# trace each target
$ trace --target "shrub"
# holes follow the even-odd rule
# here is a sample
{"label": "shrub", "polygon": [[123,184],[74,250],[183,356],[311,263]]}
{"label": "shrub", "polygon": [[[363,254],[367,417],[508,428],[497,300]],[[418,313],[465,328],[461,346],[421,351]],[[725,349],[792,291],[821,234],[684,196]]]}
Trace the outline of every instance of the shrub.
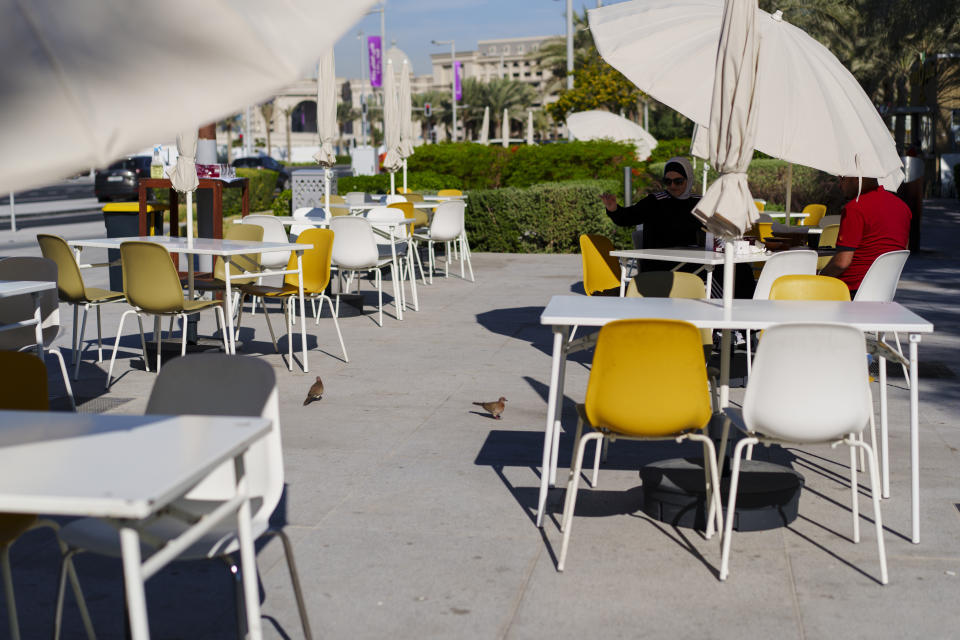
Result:
{"label": "shrub", "polygon": [[[244,177],[249,179],[249,204],[251,212],[264,211],[271,208],[278,175],[277,172],[264,169],[236,168],[237,177]],[[223,190],[223,217],[241,214],[242,204],[242,194],[240,188],[229,188]]]}
{"label": "shrub", "polygon": [[276,196],[271,206],[274,216],[288,216],[292,215],[292,190],[286,189]]}
{"label": "shrub", "polygon": [[[455,176],[443,175],[430,171],[424,171],[412,172],[408,170],[408,188],[414,191],[435,191],[446,188],[463,189],[463,183]],[[390,178],[388,173],[370,176],[342,177],[338,178],[338,191],[341,195],[353,191],[360,191],[372,193],[385,193],[389,192]],[[395,178],[395,186],[398,188],[402,186],[402,173],[398,172]]]}
{"label": "shrub", "polygon": [[528,253],[567,253],[579,251],[579,235],[583,233],[595,233],[612,237],[616,246],[629,247],[631,229],[617,227],[610,221],[600,200],[600,194],[607,191],[617,193],[621,192],[621,182],[614,180],[590,180],[539,184],[528,188],[506,188],[470,191],[466,212],[466,225],[472,248],[481,251]]}
{"label": "shrub", "polygon": [[650,157],[647,161],[649,164],[664,163],[671,157],[680,156],[690,157],[690,152],[691,138],[674,138],[676,139],[658,140],[657,146],[652,152]]}

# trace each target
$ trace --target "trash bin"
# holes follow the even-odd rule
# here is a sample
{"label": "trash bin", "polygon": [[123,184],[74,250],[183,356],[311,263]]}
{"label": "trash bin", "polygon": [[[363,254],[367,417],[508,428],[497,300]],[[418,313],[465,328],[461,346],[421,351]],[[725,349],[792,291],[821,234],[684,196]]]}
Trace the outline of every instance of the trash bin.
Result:
{"label": "trash bin", "polygon": [[[118,202],[104,205],[103,210],[107,238],[135,237],[139,235],[139,202]],[[169,207],[165,205],[147,204],[147,227],[149,235],[163,234],[163,212]],[[123,291],[122,267],[118,264],[109,268],[110,289],[116,291]],[[108,259],[111,263],[120,260],[120,251],[110,249],[108,253]]]}

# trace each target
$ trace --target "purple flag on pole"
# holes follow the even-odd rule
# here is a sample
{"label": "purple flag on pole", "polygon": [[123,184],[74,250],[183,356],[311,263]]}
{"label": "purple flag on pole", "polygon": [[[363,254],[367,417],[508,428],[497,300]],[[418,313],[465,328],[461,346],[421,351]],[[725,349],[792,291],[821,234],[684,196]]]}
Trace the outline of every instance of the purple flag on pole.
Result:
{"label": "purple flag on pole", "polygon": [[368,48],[369,74],[371,86],[375,88],[382,86],[382,45],[380,36],[368,36]]}
{"label": "purple flag on pole", "polygon": [[457,101],[463,100],[462,99],[461,72],[461,61],[454,61],[455,85],[455,97]]}

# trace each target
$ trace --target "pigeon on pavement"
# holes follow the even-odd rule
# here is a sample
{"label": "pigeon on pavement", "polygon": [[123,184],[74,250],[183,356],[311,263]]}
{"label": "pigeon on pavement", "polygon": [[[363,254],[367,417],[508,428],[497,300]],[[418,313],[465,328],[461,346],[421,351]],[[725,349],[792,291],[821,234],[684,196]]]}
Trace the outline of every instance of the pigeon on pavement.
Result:
{"label": "pigeon on pavement", "polygon": [[480,406],[491,414],[495,419],[499,419],[505,408],[506,398],[501,396],[497,401],[485,402],[473,402],[474,405]]}
{"label": "pigeon on pavement", "polygon": [[304,401],[303,406],[306,406],[315,400],[320,400],[324,391],[324,387],[320,377],[316,376],[316,381],[310,388]]}

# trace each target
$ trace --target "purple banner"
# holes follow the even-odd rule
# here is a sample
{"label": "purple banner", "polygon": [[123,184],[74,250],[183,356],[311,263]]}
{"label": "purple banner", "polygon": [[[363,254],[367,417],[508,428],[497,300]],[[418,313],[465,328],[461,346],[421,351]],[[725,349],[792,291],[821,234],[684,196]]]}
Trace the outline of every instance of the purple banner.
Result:
{"label": "purple banner", "polygon": [[367,45],[369,66],[369,75],[371,87],[377,88],[382,86],[382,45],[380,36],[369,36]]}
{"label": "purple banner", "polygon": [[461,72],[461,61],[454,61],[455,87],[455,97],[457,101],[463,100],[462,99]]}

